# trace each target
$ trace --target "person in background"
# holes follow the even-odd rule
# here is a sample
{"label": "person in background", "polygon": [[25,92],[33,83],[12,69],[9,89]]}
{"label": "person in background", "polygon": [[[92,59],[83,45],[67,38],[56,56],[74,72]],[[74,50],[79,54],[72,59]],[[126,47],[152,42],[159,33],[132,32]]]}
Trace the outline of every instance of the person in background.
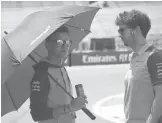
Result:
{"label": "person in background", "polygon": [[125,87],[124,106],[124,110],[126,121],[126,123],[160,123],[160,118],[162,115],[162,52],[158,49],[152,45],[148,44],[147,40],[146,39],[148,33],[151,27],[151,22],[148,16],[144,13],[140,11],[136,10],[131,10],[133,11],[125,11],[119,14],[117,17],[115,22],[119,29],[118,31],[123,42],[125,46],[131,47],[133,51],[131,57],[130,66],[125,78]]}
{"label": "person in background", "polygon": [[75,112],[85,107],[87,102],[86,97],[87,96],[82,96],[72,99],[62,88],[57,85],[57,83],[52,80],[51,79],[48,75],[49,72],[55,80],[67,91],[71,94],[72,94],[72,86],[64,65],[64,62],[68,56],[69,55],[72,42],[71,42],[68,31],[68,27],[62,26],[53,33],[46,39],[45,44],[46,48],[48,52],[48,56],[33,66],[35,73],[31,82],[30,106],[31,111],[31,115],[34,121],[38,121],[38,123],[74,123],[75,121],[76,115],[75,117]]}

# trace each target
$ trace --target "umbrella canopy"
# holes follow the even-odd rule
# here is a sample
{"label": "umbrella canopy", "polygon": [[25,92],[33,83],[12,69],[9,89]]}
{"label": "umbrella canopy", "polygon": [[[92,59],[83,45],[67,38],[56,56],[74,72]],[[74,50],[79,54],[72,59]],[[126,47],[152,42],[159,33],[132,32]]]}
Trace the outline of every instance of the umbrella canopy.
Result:
{"label": "umbrella canopy", "polygon": [[38,61],[43,57],[45,57],[47,54],[43,41],[51,34],[61,26],[64,25],[69,29],[69,34],[72,41],[72,49],[74,49],[78,44],[86,35],[90,33],[90,29],[92,21],[99,8],[93,7],[80,6],[76,6],[70,5],[72,6],[62,6],[56,7],[42,11],[36,12],[30,15],[22,22],[10,33],[2,39],[2,43],[1,47],[2,53],[1,57],[2,61],[1,64],[2,68],[2,110],[1,114],[2,116],[9,112],[19,108],[28,98],[30,93],[30,82],[33,75],[34,71],[32,67],[35,63],[28,57],[29,53],[32,57]]}
{"label": "umbrella canopy", "polygon": [[[22,62],[28,55],[30,53],[45,39],[58,28],[62,25],[65,24],[68,28],[70,32],[70,36],[72,41],[73,41],[72,46],[73,49],[77,46],[80,41],[89,33],[90,28],[93,18],[98,10],[99,8],[90,7],[78,6],[60,6],[50,9],[48,9],[44,11],[36,12],[28,16],[24,21],[20,23],[20,25],[16,28],[4,38],[4,39],[12,53],[13,53],[12,58],[16,63],[20,65]],[[7,71],[2,72],[2,82],[5,82],[11,74],[12,72],[11,70]],[[2,55],[2,65],[3,63],[2,69],[6,67],[6,63],[4,66],[3,62],[5,62],[8,58]],[[5,49],[3,49],[3,52],[5,52]]]}

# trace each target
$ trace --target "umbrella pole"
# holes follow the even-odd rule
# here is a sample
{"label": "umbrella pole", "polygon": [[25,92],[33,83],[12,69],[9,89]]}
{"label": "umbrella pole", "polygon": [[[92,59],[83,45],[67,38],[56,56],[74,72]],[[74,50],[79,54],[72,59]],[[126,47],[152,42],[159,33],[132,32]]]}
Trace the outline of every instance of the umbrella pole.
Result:
{"label": "umbrella pole", "polygon": [[9,95],[12,102],[16,110],[18,111],[18,109],[16,105],[17,104],[15,104],[10,91],[9,90],[7,84],[7,82],[5,82],[5,85]]}

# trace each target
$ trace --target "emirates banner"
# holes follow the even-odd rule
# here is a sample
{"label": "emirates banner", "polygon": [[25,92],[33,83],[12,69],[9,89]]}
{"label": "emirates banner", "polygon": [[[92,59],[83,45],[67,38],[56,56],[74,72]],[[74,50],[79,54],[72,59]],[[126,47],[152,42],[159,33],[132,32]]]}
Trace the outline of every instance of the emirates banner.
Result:
{"label": "emirates banner", "polygon": [[71,59],[70,61],[70,56],[65,62],[66,65],[70,65],[71,62],[71,66],[84,65],[100,65],[105,64],[103,65],[108,64],[116,64],[129,63],[130,61],[130,56],[131,52],[124,52],[126,51],[120,52],[114,51],[111,51],[107,52],[97,52],[81,53],[72,53],[71,55]]}

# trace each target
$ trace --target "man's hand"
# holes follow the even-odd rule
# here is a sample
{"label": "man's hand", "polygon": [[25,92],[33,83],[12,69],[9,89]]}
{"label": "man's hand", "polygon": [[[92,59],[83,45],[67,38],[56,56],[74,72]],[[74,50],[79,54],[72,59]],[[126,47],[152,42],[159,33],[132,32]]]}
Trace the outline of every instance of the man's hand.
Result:
{"label": "man's hand", "polygon": [[87,106],[85,104],[89,102],[85,99],[88,97],[84,96],[80,96],[72,100],[69,106],[70,110],[70,111],[74,112],[79,110]]}

